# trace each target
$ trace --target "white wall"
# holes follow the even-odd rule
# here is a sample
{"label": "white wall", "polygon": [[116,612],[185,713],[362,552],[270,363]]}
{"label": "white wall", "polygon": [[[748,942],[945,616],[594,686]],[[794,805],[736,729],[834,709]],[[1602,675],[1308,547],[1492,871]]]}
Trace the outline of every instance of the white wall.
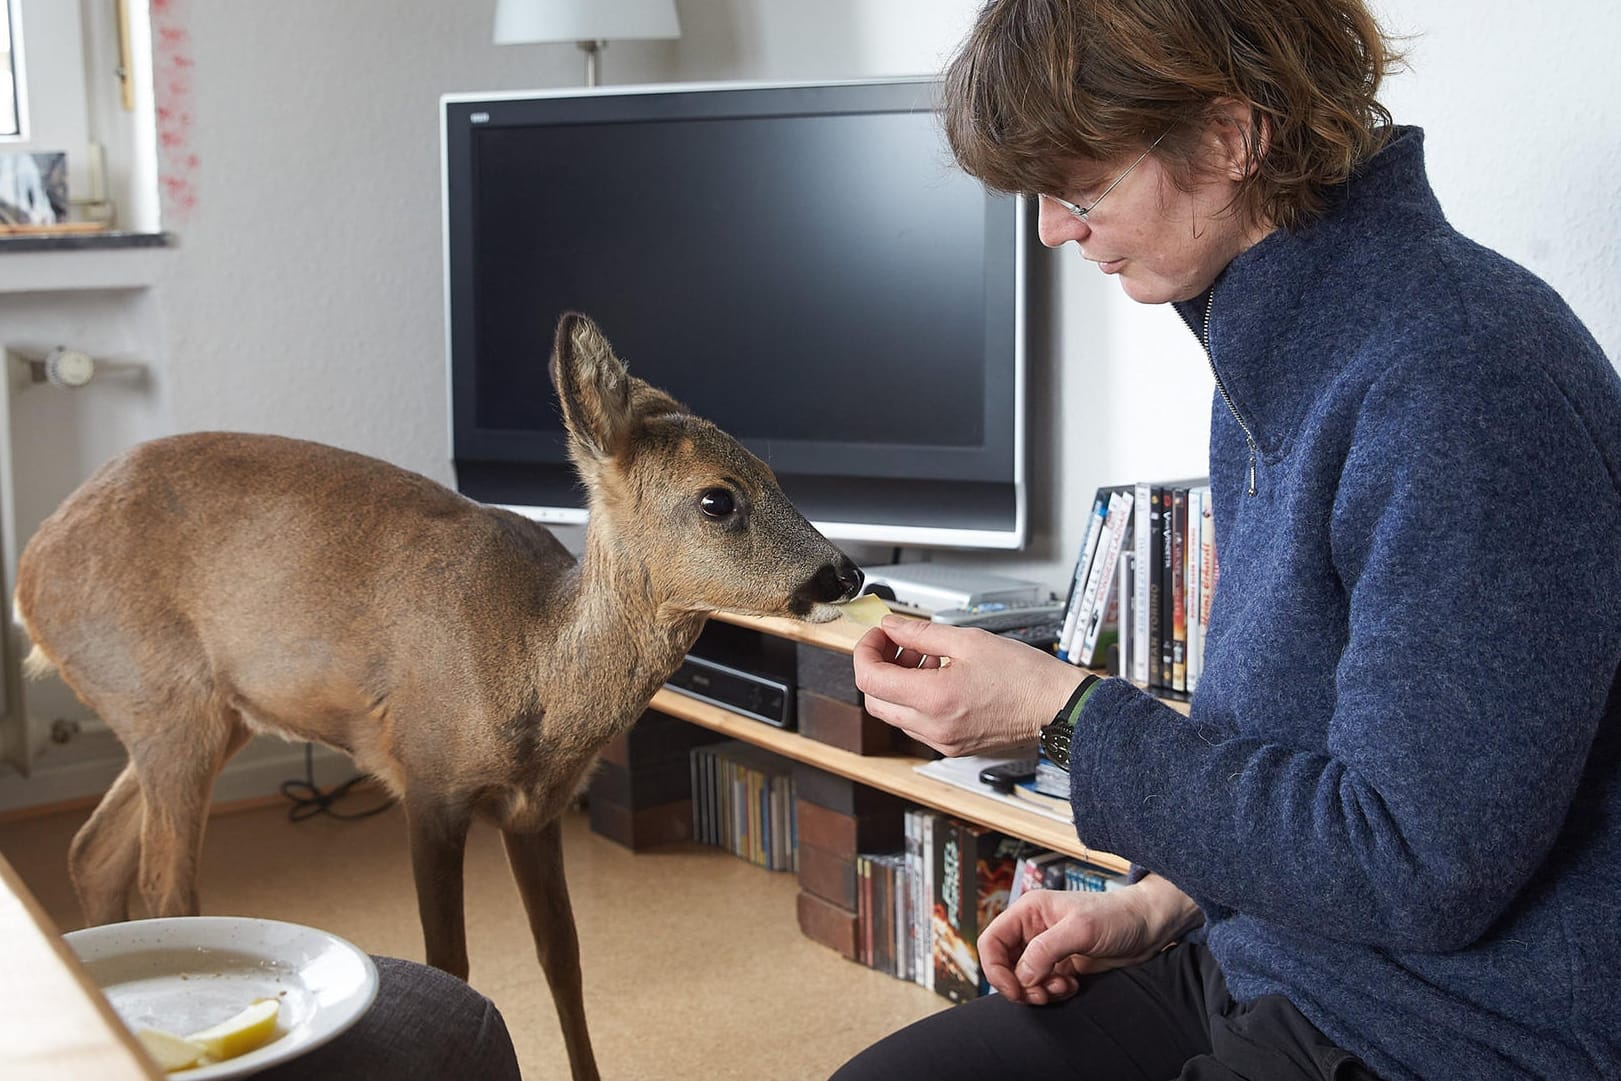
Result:
{"label": "white wall", "polygon": [[[442,288],[438,98],[447,91],[566,86],[583,82],[583,55],[572,45],[492,46],[493,0],[457,4],[428,0],[286,0],[273,4],[191,3],[186,25],[196,65],[193,97],[196,206],[173,222],[184,250],[162,292],[170,329],[174,419],[180,429],[211,427],[272,431],[334,443],[383,457],[446,482],[450,477]],[[614,43],[604,56],[604,80],[620,82],[631,69],[666,78],[666,43]],[[550,343],[536,343],[538,364]]]}
{"label": "white wall", "polygon": [[[1621,73],[1610,48],[1621,36],[1621,8],[1606,4],[1557,4],[1531,9],[1508,0],[1375,0],[1389,30],[1407,36],[1410,69],[1388,82],[1385,98],[1398,122],[1425,125],[1432,181],[1449,216],[1463,232],[1523,263],[1558,289],[1590,327],[1613,362],[1621,358],[1621,220],[1614,209],[1621,169]],[[1066,578],[1096,486],[1150,478],[1204,473],[1212,382],[1202,352],[1169,308],[1145,308],[1131,302],[1070,250],[1046,256],[1052,278],[1048,340],[1047,371],[1035,373],[1037,415],[1057,418],[1051,430],[1034,434],[1033,541],[1019,555],[938,556],[1016,573],[1059,586]],[[692,32],[681,42],[677,70],[687,78],[793,78],[888,74],[936,68],[965,33],[979,4],[965,0],[855,0],[812,6],[785,0],[727,0],[682,8]]]}
{"label": "white wall", "polygon": [[[224,427],[280,432],[328,441],[378,455],[441,480],[450,480],[441,275],[437,100],[441,92],[572,85],[581,81],[581,58],[572,45],[497,47],[489,43],[494,0],[283,0],[275,4],[169,0],[162,16],[186,35],[190,207],[171,205],[164,224],[180,238],[165,278],[138,299],[13,298],[0,303],[0,335],[111,345],[150,361],[167,420],[177,430]],[[1621,72],[1607,48],[1621,37],[1621,7],[1596,4],[1543,5],[1534,12],[1505,0],[1380,0],[1393,28],[1414,35],[1411,70],[1392,81],[1387,97],[1399,120],[1427,125],[1432,179],[1450,216],[1465,232],[1521,261],[1562,291],[1614,359],[1621,357],[1621,233],[1614,207],[1621,161]],[[1199,349],[1170,310],[1138,307],[1071,252],[1045,256],[1034,384],[1045,429],[1033,436],[1033,547],[1015,556],[950,557],[1025,574],[1058,588],[1064,581],[1097,485],[1203,472],[1211,382]],[[977,0],[681,0],[684,37],[677,43],[613,43],[604,58],[605,81],[831,78],[935,71],[968,28]],[[85,441],[72,460],[103,456],[103,442]],[[23,502],[46,506],[64,493],[38,489]]]}
{"label": "white wall", "polygon": [[[164,228],[176,234],[178,247],[148,260],[156,268],[112,289],[86,287],[126,257],[92,253],[0,254],[0,346],[66,344],[145,366],[148,378],[133,387],[100,380],[79,392],[34,387],[16,395],[3,422],[16,462],[16,528],[22,540],[93,467],[134,442],[170,431],[223,428],[285,433],[348,446],[450,482],[440,235],[438,98],[451,91],[567,86],[583,83],[583,55],[572,45],[495,46],[491,40],[494,0],[448,3],[437,0],[279,0],[274,4],[168,0],[154,12],[153,75],[159,118]],[[26,782],[0,763],[0,810],[103,790],[121,764],[122,750],[95,731],[59,747],[43,737],[54,719],[92,720],[61,684],[49,681],[28,687],[35,776]],[[261,740],[234,763],[216,794],[233,799],[273,789],[274,782],[303,773],[299,749]],[[672,43],[613,43],[604,58],[604,81],[673,78]],[[108,18],[111,5],[86,3],[86,18]],[[94,79],[91,92],[112,93],[111,80]],[[118,109],[104,101],[91,105],[116,119]],[[328,760],[322,777],[345,774]],[[77,284],[64,259],[83,269]]]}
{"label": "white wall", "polygon": [[[1621,38],[1621,10],[1612,5],[1544,5],[1529,19],[1523,6],[1503,0],[1383,0],[1377,8],[1393,33],[1405,35],[1410,69],[1392,78],[1384,95],[1398,122],[1425,125],[1431,178],[1454,225],[1540,274],[1572,303],[1612,359],[1621,358],[1621,223],[1614,208],[1621,168],[1621,73],[1609,46]],[[1065,580],[1096,486],[1151,477],[1203,474],[1212,383],[1202,352],[1170,309],[1136,306],[1070,250],[1047,255],[1052,279],[1048,372],[1035,383],[1055,400],[1036,403],[1037,414],[1058,417],[1053,430],[1034,434],[1033,546],[1017,556],[939,556],[1020,574],[1057,585]],[[726,22],[714,36],[682,42],[679,71],[690,78],[806,78],[810,76],[889,75],[944,56],[967,30],[977,3],[894,0],[839,3],[814,15],[792,0],[728,0],[706,17]]]}

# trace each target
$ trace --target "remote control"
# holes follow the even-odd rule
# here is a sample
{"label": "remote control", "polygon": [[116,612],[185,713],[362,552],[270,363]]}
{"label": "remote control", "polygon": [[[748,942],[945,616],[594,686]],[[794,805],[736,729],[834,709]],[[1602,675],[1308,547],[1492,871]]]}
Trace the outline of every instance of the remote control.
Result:
{"label": "remote control", "polygon": [[1023,781],[1033,780],[1038,770],[1039,760],[1035,756],[988,767],[982,770],[979,775],[979,780],[1001,794],[1011,794],[1016,784]]}
{"label": "remote control", "polygon": [[1001,636],[1012,639],[1037,648],[1049,648],[1056,645],[1060,640],[1063,624],[1062,620],[1040,622],[1029,626],[1012,628],[996,632]]}
{"label": "remote control", "polygon": [[1062,618],[1065,606],[1061,601],[1039,602],[997,602],[937,611],[931,617],[933,621],[952,625],[978,627],[992,631],[997,631],[1030,626]]}

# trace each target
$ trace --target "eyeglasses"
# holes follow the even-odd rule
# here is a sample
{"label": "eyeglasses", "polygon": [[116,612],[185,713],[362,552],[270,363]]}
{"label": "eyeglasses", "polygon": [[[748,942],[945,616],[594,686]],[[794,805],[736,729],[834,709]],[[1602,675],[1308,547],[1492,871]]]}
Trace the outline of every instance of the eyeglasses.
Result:
{"label": "eyeglasses", "polygon": [[1125,170],[1088,206],[1082,207],[1057,196],[1044,194],[1043,197],[1059,205],[1079,221],[1086,222],[1089,216],[1109,193],[1113,191],[1159,144],[1168,132],[1163,133]]}

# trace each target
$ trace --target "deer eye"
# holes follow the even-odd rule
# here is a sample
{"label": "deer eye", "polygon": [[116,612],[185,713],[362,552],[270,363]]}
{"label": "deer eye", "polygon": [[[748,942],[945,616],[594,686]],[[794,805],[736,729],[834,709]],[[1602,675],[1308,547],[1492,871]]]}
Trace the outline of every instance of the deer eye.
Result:
{"label": "deer eye", "polygon": [[700,507],[704,514],[711,518],[722,519],[730,516],[737,510],[733,494],[725,488],[717,487],[705,491],[700,498]]}

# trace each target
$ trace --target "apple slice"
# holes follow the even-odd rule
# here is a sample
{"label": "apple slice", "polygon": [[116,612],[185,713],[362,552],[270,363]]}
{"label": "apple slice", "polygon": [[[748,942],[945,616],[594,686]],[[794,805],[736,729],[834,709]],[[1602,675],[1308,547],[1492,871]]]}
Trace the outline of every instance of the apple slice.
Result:
{"label": "apple slice", "polygon": [[279,1006],[276,999],[258,999],[238,1014],[213,1026],[190,1034],[186,1039],[202,1046],[211,1059],[224,1060],[236,1057],[261,1047],[274,1037]]}
{"label": "apple slice", "polygon": [[201,1044],[161,1029],[149,1028],[140,1028],[133,1033],[149,1054],[165,1072],[172,1072],[196,1066],[206,1053],[206,1048]]}
{"label": "apple slice", "polygon": [[842,614],[858,623],[868,626],[877,626],[891,610],[882,598],[874,594],[866,594],[842,605]]}

